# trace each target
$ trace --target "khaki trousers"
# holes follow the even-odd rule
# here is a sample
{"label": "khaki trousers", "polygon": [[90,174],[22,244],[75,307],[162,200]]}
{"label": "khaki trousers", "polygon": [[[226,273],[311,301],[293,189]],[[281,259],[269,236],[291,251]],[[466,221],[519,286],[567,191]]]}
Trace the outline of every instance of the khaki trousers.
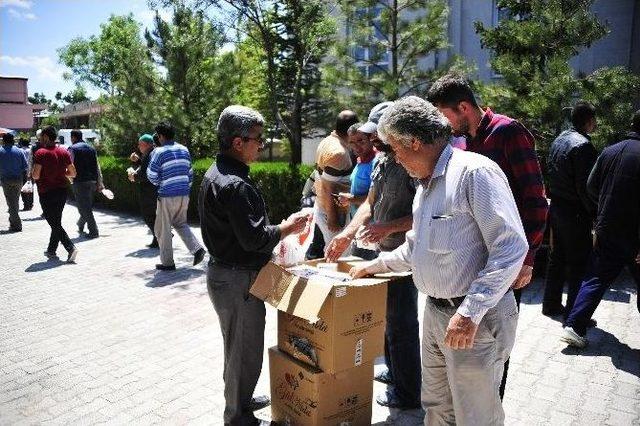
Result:
{"label": "khaki trousers", "polygon": [[156,213],[156,219],[154,229],[159,245],[161,263],[166,266],[174,265],[171,228],[175,229],[178,234],[191,254],[197,252],[202,246],[188,226],[187,221],[187,212],[189,201],[189,196],[180,196],[178,197],[159,197],[157,202]]}
{"label": "khaki trousers", "polygon": [[518,312],[513,293],[510,289],[495,307],[489,310],[479,325],[473,348],[465,350],[454,350],[444,345],[445,334],[450,318],[457,312],[455,307],[436,307],[428,298],[425,310],[422,349],[422,387],[421,394],[422,403],[425,413],[424,425],[504,425],[504,414],[499,393],[499,388],[503,374],[504,362],[508,359],[515,340]]}

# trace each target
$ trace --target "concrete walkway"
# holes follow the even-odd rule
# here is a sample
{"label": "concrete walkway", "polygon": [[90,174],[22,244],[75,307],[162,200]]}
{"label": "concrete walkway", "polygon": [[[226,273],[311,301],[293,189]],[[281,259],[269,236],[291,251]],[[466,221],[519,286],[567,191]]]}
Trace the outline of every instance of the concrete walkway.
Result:
{"label": "concrete walkway", "polygon": [[[207,295],[204,264],[194,268],[179,238],[175,237],[177,272],[155,272],[156,251],[144,247],[151,240],[142,222],[136,217],[108,212],[96,212],[101,238],[94,240],[77,239],[75,222],[78,216],[75,206],[67,205],[64,214],[65,227],[80,249],[76,265],[46,260],[43,255],[50,232],[37,203],[33,211],[20,213],[24,221],[22,233],[0,235],[0,425],[31,424],[207,424],[223,424],[222,340],[216,316]],[[508,424],[588,425],[604,424],[621,425],[640,424],[640,316],[636,309],[635,285],[624,275],[607,294],[595,316],[600,327],[590,332],[592,344],[585,352],[569,349],[558,340],[561,324],[540,314],[541,282],[534,282],[525,293],[504,407]],[[419,413],[391,413],[374,403],[374,424],[420,424]],[[274,309],[268,308],[266,344],[271,347],[276,341]],[[257,392],[268,393],[268,364],[265,351],[264,369]],[[0,197],[0,230],[8,229],[5,198]],[[61,247],[58,252],[63,260],[67,255]],[[375,384],[375,392],[383,390],[382,384]],[[268,418],[268,408],[259,414]]]}

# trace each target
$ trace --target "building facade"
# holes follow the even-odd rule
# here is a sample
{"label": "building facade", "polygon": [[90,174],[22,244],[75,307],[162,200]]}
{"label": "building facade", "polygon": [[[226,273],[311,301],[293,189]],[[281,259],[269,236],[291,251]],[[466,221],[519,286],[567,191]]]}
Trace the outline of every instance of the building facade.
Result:
{"label": "building facade", "polygon": [[33,105],[28,102],[27,78],[21,77],[0,76],[0,127],[23,131],[27,131],[33,128],[34,124],[34,114],[46,108],[44,105]]}

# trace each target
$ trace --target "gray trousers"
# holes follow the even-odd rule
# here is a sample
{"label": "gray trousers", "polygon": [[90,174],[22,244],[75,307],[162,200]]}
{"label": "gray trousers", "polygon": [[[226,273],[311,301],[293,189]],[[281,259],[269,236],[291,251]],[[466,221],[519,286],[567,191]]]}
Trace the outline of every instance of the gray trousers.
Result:
{"label": "gray trousers", "polygon": [[231,425],[244,425],[255,424],[256,420],[250,408],[251,399],[262,369],[264,344],[265,312],[264,302],[250,294],[249,290],[259,271],[243,270],[234,270],[210,263],[207,275],[207,283],[209,295],[219,319],[224,345],[224,364],[223,377],[225,386],[224,391],[225,400],[224,423]]}
{"label": "gray trousers", "polygon": [[20,192],[23,185],[22,180],[7,179],[3,179],[2,184],[4,195],[8,206],[9,214],[9,222],[11,230],[22,230],[22,225],[19,215],[19,206]]}
{"label": "gray trousers", "polygon": [[515,339],[518,312],[513,292],[509,290],[498,304],[487,312],[479,325],[472,350],[454,350],[444,345],[445,332],[450,319],[457,310],[453,307],[437,307],[427,299],[424,316],[425,327],[423,332],[422,353],[422,405],[426,412],[424,425],[504,425],[504,414],[499,393],[499,388],[503,374],[504,362],[509,358]]}
{"label": "gray trousers", "polygon": [[162,264],[167,266],[174,265],[171,228],[174,228],[191,254],[196,253],[202,246],[189,227],[187,223],[187,213],[189,201],[189,196],[180,196],[178,197],[159,197],[157,202],[156,213],[156,219],[154,227],[154,231],[158,241],[160,253],[160,260]]}
{"label": "gray trousers", "polygon": [[77,222],[78,228],[82,232],[86,223],[89,234],[95,236],[99,234],[97,225],[93,213],[93,207],[97,185],[96,181],[88,181],[80,182],[74,181],[72,186],[80,217]]}

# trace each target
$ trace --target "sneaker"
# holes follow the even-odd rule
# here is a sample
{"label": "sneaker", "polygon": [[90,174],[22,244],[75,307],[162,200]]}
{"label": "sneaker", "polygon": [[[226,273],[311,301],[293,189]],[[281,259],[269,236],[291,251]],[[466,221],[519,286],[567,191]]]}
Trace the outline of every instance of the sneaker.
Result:
{"label": "sneaker", "polygon": [[155,266],[157,270],[166,271],[175,271],[176,269],[176,268],[175,264],[171,265],[156,264],[156,266]]}
{"label": "sneaker", "polygon": [[200,263],[204,259],[206,252],[203,248],[199,248],[194,255],[193,266],[195,266]]}
{"label": "sneaker", "polygon": [[250,407],[251,411],[256,411],[266,407],[270,405],[271,402],[269,397],[265,395],[259,395],[261,396],[256,396],[252,397],[250,404]]}
{"label": "sneaker", "polygon": [[67,263],[74,263],[78,253],[78,250],[75,246],[69,253],[67,260]]}
{"label": "sneaker", "polygon": [[375,374],[374,380],[389,385],[393,385],[393,380],[391,376],[390,372],[387,368],[381,372],[376,375]]}
{"label": "sneaker", "polygon": [[586,337],[581,336],[577,333],[570,327],[564,327],[562,336],[561,336],[560,340],[568,344],[568,345],[576,347],[581,349],[587,347],[588,341]]}
{"label": "sneaker", "polygon": [[395,409],[406,410],[418,409],[422,406],[419,402],[411,403],[407,403],[400,400],[395,392],[391,390],[388,390],[383,393],[378,395],[376,398],[376,402],[381,406]]}

